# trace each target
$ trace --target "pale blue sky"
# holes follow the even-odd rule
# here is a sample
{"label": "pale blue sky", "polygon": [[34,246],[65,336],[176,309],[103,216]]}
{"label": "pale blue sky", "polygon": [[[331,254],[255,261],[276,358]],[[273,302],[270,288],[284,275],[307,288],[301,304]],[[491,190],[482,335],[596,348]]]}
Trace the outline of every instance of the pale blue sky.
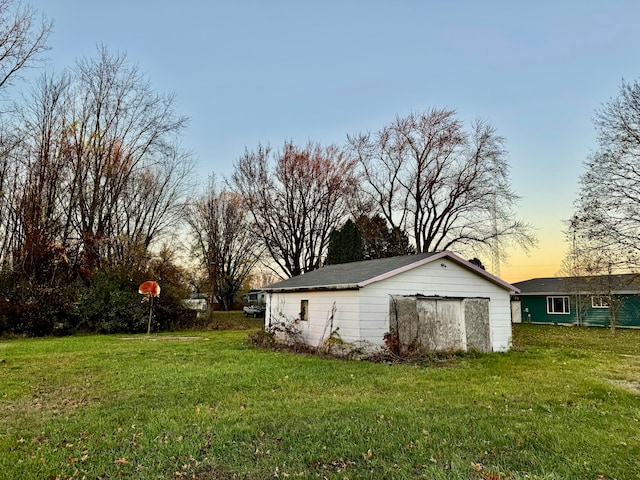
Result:
{"label": "pale blue sky", "polygon": [[56,23],[50,42],[50,63],[57,71],[73,65],[77,58],[96,55],[96,45],[105,44],[111,52],[126,52],[130,61],[139,65],[159,92],[175,94],[177,111],[191,119],[183,144],[196,154],[203,179],[212,171],[221,176],[231,174],[233,160],[260,142],[280,146],[286,138],[298,142],[343,143],[347,134],[378,129],[397,116],[434,107],[456,108],[462,120],[487,119],[507,141],[513,186],[521,196],[520,217],[536,226],[541,245],[528,256],[514,249],[509,265],[502,265],[501,274],[508,282],[556,274],[564,249],[562,220],[570,216],[583,161],[595,144],[592,120],[595,108],[617,94],[622,78],[631,81],[640,77],[640,1],[465,1],[351,0],[297,1],[109,0],[25,0]]}

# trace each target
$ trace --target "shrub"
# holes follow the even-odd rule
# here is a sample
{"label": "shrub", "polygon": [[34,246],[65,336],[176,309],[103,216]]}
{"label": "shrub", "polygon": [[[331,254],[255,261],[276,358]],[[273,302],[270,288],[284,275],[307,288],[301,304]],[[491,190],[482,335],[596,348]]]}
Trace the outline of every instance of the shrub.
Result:
{"label": "shrub", "polygon": [[246,340],[246,344],[252,345],[259,348],[275,348],[277,341],[276,343],[275,333],[264,330],[260,330],[250,333]]}
{"label": "shrub", "polygon": [[29,336],[59,335],[68,333],[73,330],[73,285],[65,288],[44,286],[30,281],[19,281],[15,276],[3,273],[0,277],[0,334],[24,335]]}
{"label": "shrub", "polygon": [[160,298],[154,300],[153,331],[166,330],[193,325],[195,314],[186,308],[182,301],[187,294],[185,277],[182,270],[165,254],[157,260],[147,261],[146,257],[129,265],[113,265],[94,272],[86,272],[74,281],[72,275],[64,275],[57,279],[49,278],[25,277],[24,272],[0,272],[0,335],[21,335],[36,336],[70,334],[76,331],[102,333],[125,333],[146,332],[150,306],[138,292],[139,285],[145,280],[156,279],[161,283],[162,291]]}
{"label": "shrub", "polygon": [[146,331],[148,310],[142,302],[142,298],[137,292],[137,286],[133,280],[122,280],[117,274],[102,272],[98,272],[92,279],[91,283],[80,292],[77,304],[77,315],[79,319],[78,329],[86,332],[109,333],[130,333]]}
{"label": "shrub", "polygon": [[143,281],[151,279],[157,280],[161,287],[161,296],[153,299],[153,314],[151,330],[155,332],[187,327],[193,324],[194,313],[185,307],[182,300],[186,298],[187,292],[179,268],[167,261],[160,263],[152,263],[148,269],[136,268],[116,267],[97,272],[79,296],[78,306],[79,330],[101,333],[141,333],[147,331],[149,312],[149,299],[137,293],[139,286]]}

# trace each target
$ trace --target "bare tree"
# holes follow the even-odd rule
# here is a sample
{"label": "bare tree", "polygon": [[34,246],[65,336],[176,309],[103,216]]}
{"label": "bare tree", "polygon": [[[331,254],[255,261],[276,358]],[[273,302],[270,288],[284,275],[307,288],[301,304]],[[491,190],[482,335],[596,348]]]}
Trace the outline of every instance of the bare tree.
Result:
{"label": "bare tree", "polygon": [[0,128],[0,271],[12,269],[14,247],[19,234],[18,204],[22,182],[21,175],[22,169],[17,156],[17,146],[20,142],[18,136],[3,124]]}
{"label": "bare tree", "polygon": [[125,266],[140,250],[145,251],[149,249],[153,241],[175,233],[180,227],[185,218],[189,191],[193,187],[191,179],[194,163],[192,155],[181,151],[176,147],[169,150],[153,164],[141,166],[134,171],[112,213],[112,220],[108,234],[108,256],[111,261]]}
{"label": "bare tree", "polygon": [[[42,53],[47,49],[46,43],[53,24],[44,18],[38,23],[37,12],[29,6],[23,7],[20,3],[13,0],[0,0],[0,91],[4,91],[20,73],[24,69],[36,64],[39,60]],[[0,119],[0,263],[3,269],[11,264],[15,243],[19,238],[18,199],[20,195],[23,170],[18,159],[15,149],[19,143],[20,138],[3,115]]]}
{"label": "bare tree", "polygon": [[256,245],[256,238],[249,214],[241,195],[220,186],[213,175],[209,182],[207,192],[190,207],[188,217],[195,252],[206,270],[209,282],[209,298],[210,306],[217,298],[221,301],[225,310],[230,310],[236,296],[251,273],[259,258],[259,249]]}
{"label": "bare tree", "polygon": [[605,103],[596,113],[594,124],[597,132],[598,148],[585,162],[585,173],[581,176],[579,196],[575,203],[576,212],[572,220],[571,235],[577,234],[582,240],[584,254],[592,256],[597,252],[599,256],[606,255],[615,270],[636,269],[640,263],[640,244],[638,240],[640,233],[640,86],[639,82],[627,83],[623,81],[618,96]]}
{"label": "bare tree", "polygon": [[617,97],[610,99],[597,110],[594,118],[598,147],[584,162],[585,171],[580,178],[580,188],[578,197],[574,204],[575,212],[565,233],[568,242],[571,247],[564,262],[565,269],[572,267],[574,271],[598,279],[598,289],[608,300],[611,329],[615,330],[618,298],[613,294],[611,286],[619,283],[619,278],[636,280],[634,275],[624,277],[616,274],[636,272],[640,264],[640,151],[640,84],[636,81],[629,84],[623,80]]}
{"label": "bare tree", "polygon": [[15,76],[24,68],[37,62],[40,54],[48,49],[46,43],[53,26],[52,22],[47,20],[43,17],[40,21],[36,18],[37,12],[29,6],[23,7],[20,3],[13,0],[0,0],[0,89],[8,85]]}
{"label": "bare tree", "polygon": [[358,160],[364,190],[375,203],[379,211],[398,234],[404,230],[411,233],[417,252],[423,252],[448,249],[454,246],[469,253],[490,249],[498,241],[515,241],[526,249],[536,242],[530,227],[516,218],[514,209],[519,198],[510,187],[508,166],[504,141],[486,121],[475,121],[470,132],[465,131],[454,110],[433,109],[420,114],[413,113],[404,118],[399,117],[375,134],[362,134],[348,137],[350,148]]}
{"label": "bare tree", "polygon": [[78,62],[76,70],[76,88],[74,92],[73,122],[69,137],[69,161],[73,166],[73,187],[71,205],[76,214],[76,227],[81,239],[85,264],[90,270],[98,265],[105,252],[101,251],[107,239],[115,234],[119,204],[124,201],[137,175],[173,155],[174,139],[186,124],[186,118],[176,116],[173,107],[173,96],[158,95],[136,67],[128,64],[124,55],[111,56],[103,46],[96,60],[84,59]]}
{"label": "bare tree", "polygon": [[157,95],[135,68],[128,65],[124,56],[111,57],[103,48],[98,59],[80,61],[77,70],[56,78],[44,74],[20,107],[15,123],[19,128],[13,135],[20,140],[13,149],[17,167],[10,171],[10,161],[2,163],[0,171],[9,171],[11,176],[3,175],[0,182],[13,181],[11,188],[3,189],[0,206],[8,214],[2,218],[6,228],[2,241],[2,260],[25,273],[48,270],[62,259],[88,276],[106,260],[105,266],[131,264],[133,258],[143,259],[152,242],[182,222],[193,162],[191,155],[180,150],[175,139],[186,120],[173,114],[173,98]]}
{"label": "bare tree", "polygon": [[235,164],[232,182],[236,190],[245,200],[262,243],[277,268],[273,270],[290,277],[319,268],[327,247],[331,230],[338,227],[349,213],[349,207],[355,191],[354,161],[349,158],[336,146],[323,147],[318,144],[309,143],[304,147],[299,147],[290,142],[285,142],[282,152],[273,152],[270,147],[259,146],[255,151],[247,151]]}
{"label": "bare tree", "polygon": [[6,245],[13,269],[28,277],[36,278],[42,283],[49,283],[53,281],[57,264],[66,259],[64,228],[67,212],[64,206],[66,191],[66,169],[63,140],[65,125],[65,113],[68,106],[66,92],[68,81],[66,76],[55,78],[45,75],[35,84],[31,96],[18,111],[15,121],[16,126],[15,135],[21,139],[14,147],[15,161],[13,195],[9,202],[11,215],[6,216],[7,226],[6,233],[11,236]]}

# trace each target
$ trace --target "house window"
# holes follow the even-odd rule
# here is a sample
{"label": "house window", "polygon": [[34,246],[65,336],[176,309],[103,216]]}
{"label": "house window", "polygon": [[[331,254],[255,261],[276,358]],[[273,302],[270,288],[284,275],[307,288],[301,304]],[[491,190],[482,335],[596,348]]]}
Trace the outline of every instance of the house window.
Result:
{"label": "house window", "polygon": [[303,321],[308,321],[308,300],[301,300],[300,305],[300,320]]}
{"label": "house window", "polygon": [[591,298],[592,304],[592,308],[608,308],[610,307],[610,303],[609,296],[605,295],[593,295]]}
{"label": "house window", "polygon": [[570,304],[568,296],[552,296],[547,298],[547,314],[570,314]]}

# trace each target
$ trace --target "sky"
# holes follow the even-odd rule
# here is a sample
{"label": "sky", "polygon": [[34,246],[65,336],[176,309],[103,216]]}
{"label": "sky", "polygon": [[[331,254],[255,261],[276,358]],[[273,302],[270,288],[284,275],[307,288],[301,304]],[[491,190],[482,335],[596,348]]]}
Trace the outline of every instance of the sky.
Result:
{"label": "sky", "polygon": [[313,2],[302,0],[180,0],[24,0],[55,23],[49,42],[48,68],[57,72],[73,67],[78,59],[96,57],[98,46],[105,45],[111,53],[125,53],[129,61],[139,67],[159,93],[176,95],[176,112],[191,119],[181,143],[197,157],[198,175],[204,179],[213,172],[220,178],[231,175],[235,159],[260,144],[280,147],[286,139],[298,143],[344,144],[347,134],[376,131],[400,116],[435,108],[453,108],[467,125],[477,119],[488,120],[506,140],[512,185],[521,198],[517,211],[520,219],[532,225],[540,242],[528,253],[517,247],[508,247],[509,261],[500,265],[500,276],[510,282],[556,275],[567,247],[564,240],[564,221],[571,216],[585,159],[597,147],[592,120],[598,107],[617,95],[622,82],[640,78],[639,28],[640,4],[637,0],[539,0],[532,2],[485,0],[326,0]]}

